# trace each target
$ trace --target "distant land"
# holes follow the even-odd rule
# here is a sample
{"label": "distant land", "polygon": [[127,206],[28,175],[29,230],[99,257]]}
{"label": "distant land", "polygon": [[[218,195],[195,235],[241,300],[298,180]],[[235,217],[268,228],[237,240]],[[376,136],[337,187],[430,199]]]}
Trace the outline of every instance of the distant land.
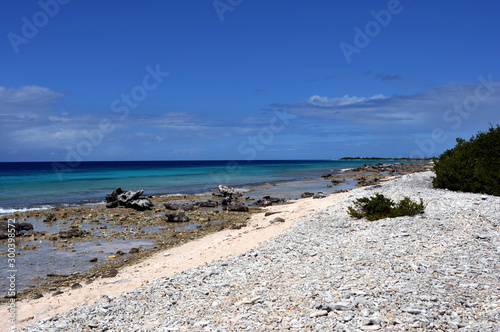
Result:
{"label": "distant land", "polygon": [[433,159],[434,158],[391,158],[373,157],[344,157],[339,159],[340,160],[379,160],[396,161],[400,160],[401,161],[429,161]]}

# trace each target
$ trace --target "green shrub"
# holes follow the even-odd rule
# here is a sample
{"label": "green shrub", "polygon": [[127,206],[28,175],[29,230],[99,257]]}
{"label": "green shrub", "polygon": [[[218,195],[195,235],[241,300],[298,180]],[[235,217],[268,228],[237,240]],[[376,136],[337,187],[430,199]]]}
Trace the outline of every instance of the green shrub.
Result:
{"label": "green shrub", "polygon": [[404,199],[397,203],[382,195],[377,193],[376,195],[369,198],[365,197],[357,199],[354,203],[356,205],[348,207],[348,212],[351,216],[359,219],[365,217],[370,221],[381,219],[389,217],[391,218],[403,216],[413,216],[419,213],[424,213],[424,204],[422,199],[420,199],[420,203],[413,202],[409,197],[404,197]]}
{"label": "green shrub", "polygon": [[436,175],[433,181],[433,186],[437,188],[444,188],[455,191],[481,193],[500,196],[500,127],[498,124],[495,129],[492,125],[487,132],[479,132],[475,137],[473,136],[468,142],[461,138],[456,138],[457,144],[454,148],[447,150],[437,158],[434,158],[434,171]]}

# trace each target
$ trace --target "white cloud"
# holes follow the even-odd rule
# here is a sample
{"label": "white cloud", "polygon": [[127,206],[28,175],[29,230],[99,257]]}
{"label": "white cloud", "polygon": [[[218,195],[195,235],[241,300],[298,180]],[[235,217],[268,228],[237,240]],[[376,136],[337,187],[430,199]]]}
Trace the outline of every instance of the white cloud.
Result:
{"label": "white cloud", "polygon": [[[480,83],[449,83],[418,93],[386,97],[380,94],[369,97],[350,97],[346,95],[342,97],[322,97],[315,95],[305,100],[290,104],[281,106],[286,108],[287,112],[307,118],[319,118],[364,125],[381,125],[388,124],[393,125],[422,126],[435,127],[437,123],[443,123],[446,112],[456,105],[464,104],[469,100],[478,101],[478,107],[473,111],[468,112],[469,117],[463,116],[464,120],[470,117],[475,122],[484,121],[487,116],[491,117],[500,110],[500,82],[493,80],[493,87],[488,88]],[[489,95],[479,100],[476,96],[478,88],[481,95]]]}
{"label": "white cloud", "polygon": [[0,86],[0,103],[12,103],[10,104],[19,103],[44,103],[51,102],[59,98],[65,97],[63,96],[65,95],[59,92],[53,91],[48,88],[34,85],[25,86],[18,88],[7,88],[3,86]]}
{"label": "white cloud", "polygon": [[342,97],[334,97],[336,98],[323,97],[316,95],[312,96],[303,102],[316,106],[325,107],[339,107],[358,104],[359,105],[366,103],[372,100],[378,100],[388,98],[380,94],[369,97],[355,97],[357,96],[349,97],[347,94]]}

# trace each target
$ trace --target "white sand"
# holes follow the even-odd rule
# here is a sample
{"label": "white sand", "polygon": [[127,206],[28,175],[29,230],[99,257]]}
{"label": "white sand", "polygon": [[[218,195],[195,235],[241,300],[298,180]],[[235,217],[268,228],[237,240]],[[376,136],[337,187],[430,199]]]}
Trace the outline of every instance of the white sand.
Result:
{"label": "white sand", "polygon": [[[281,213],[265,217],[263,213],[253,215],[247,227],[237,230],[226,230],[211,234],[205,237],[168,250],[157,254],[138,264],[121,269],[116,277],[97,280],[76,290],[66,289],[63,294],[56,296],[46,295],[38,300],[25,300],[17,302],[17,327],[22,327],[37,320],[52,316],[66,311],[74,307],[91,304],[103,295],[116,296],[145,284],[152,280],[205,264],[212,261],[244,252],[257,247],[259,243],[279,235],[296,223],[302,217],[316,210],[324,209],[331,205],[335,204],[341,194],[334,194],[322,199],[301,199],[286,205],[268,207],[265,211],[281,211]],[[270,221],[278,216],[285,219],[284,223],[270,223]],[[7,317],[7,307],[3,304],[1,308],[1,317]],[[0,326],[0,331],[10,331],[10,324]]]}

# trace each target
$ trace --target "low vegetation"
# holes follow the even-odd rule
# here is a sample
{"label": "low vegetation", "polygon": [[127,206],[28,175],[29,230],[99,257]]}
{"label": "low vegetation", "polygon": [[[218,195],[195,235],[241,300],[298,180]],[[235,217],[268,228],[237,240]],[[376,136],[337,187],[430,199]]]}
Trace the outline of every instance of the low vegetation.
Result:
{"label": "low vegetation", "polygon": [[480,132],[474,137],[467,141],[461,138],[456,139],[457,143],[455,147],[446,151],[437,158],[434,158],[434,172],[437,174],[433,180],[433,187],[465,192],[482,193],[491,195],[500,196],[500,126],[496,124],[496,128],[491,125],[487,132]]}
{"label": "low vegetation", "polygon": [[405,197],[401,201],[397,203],[381,194],[377,194],[369,198],[365,197],[357,199],[354,203],[354,206],[347,207],[349,215],[359,219],[365,217],[370,221],[372,221],[389,217],[390,218],[405,216],[413,216],[424,212],[424,204],[422,199],[420,199],[420,203],[413,202],[409,197]]}

